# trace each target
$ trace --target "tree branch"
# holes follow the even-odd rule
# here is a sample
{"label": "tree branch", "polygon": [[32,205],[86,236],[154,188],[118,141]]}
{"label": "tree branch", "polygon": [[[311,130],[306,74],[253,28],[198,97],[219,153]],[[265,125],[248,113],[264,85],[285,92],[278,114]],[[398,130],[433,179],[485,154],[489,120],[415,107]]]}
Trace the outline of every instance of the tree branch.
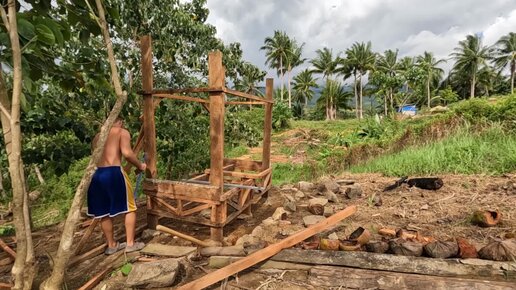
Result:
{"label": "tree branch", "polygon": [[0,5],[0,12],[3,23],[6,28],[6,29],[9,34],[10,28],[10,27],[6,12],[3,6]]}
{"label": "tree branch", "polygon": [[6,108],[0,103],[0,109],[5,116],[9,121],[10,123],[12,119],[11,116]]}

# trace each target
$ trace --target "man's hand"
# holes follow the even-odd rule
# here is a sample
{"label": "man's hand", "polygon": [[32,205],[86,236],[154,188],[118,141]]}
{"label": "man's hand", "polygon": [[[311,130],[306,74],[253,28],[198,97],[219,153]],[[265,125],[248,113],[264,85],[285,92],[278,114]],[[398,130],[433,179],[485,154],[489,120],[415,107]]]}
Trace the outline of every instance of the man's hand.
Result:
{"label": "man's hand", "polygon": [[147,164],[145,163],[141,163],[137,169],[136,168],[136,172],[137,174],[146,170],[147,166]]}

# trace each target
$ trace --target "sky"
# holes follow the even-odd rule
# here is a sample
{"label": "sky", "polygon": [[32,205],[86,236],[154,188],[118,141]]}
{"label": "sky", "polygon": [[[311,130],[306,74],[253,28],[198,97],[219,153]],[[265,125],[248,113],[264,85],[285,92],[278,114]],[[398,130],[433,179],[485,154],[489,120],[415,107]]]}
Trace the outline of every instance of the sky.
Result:
{"label": "sky", "polygon": [[[315,57],[315,51],[324,47],[331,48],[335,54],[343,52],[355,42],[371,41],[374,52],[383,52],[388,49],[399,49],[399,57],[420,55],[425,51],[433,52],[436,57],[447,59],[460,40],[465,39],[468,34],[481,34],[485,45],[491,45],[508,32],[516,32],[516,0],[340,0],[259,0],[207,0],[207,7],[211,10],[207,22],[215,26],[217,30],[217,36],[225,42],[240,42],[244,53],[244,59],[267,71],[267,77],[277,77],[276,72],[265,65],[265,52],[260,50],[265,38],[273,35],[275,30],[284,31],[299,43],[305,43],[303,57],[310,59]],[[453,59],[442,66],[447,71],[452,67]],[[299,70],[311,66],[306,62]]]}

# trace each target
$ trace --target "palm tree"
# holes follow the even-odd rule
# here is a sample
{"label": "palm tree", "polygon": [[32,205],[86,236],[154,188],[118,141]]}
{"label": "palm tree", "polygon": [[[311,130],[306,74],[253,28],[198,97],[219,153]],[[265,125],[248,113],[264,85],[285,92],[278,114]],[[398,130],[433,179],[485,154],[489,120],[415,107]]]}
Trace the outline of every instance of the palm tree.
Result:
{"label": "palm tree", "polygon": [[[337,104],[340,106],[345,107],[350,97],[349,92],[346,92],[344,88],[340,82],[327,78],[325,87],[324,87],[318,100],[318,104],[322,104],[323,101],[326,105],[330,102],[327,100],[331,99],[333,100],[332,109],[331,107],[332,120],[336,119]],[[328,112],[328,110],[325,111]]]}
{"label": "palm tree", "polygon": [[291,89],[291,73],[292,69],[298,66],[299,66],[305,62],[306,58],[302,58],[302,51],[304,46],[304,42],[301,46],[298,46],[296,41],[292,40],[291,42],[290,49],[285,62],[287,71],[288,99],[288,104],[290,109],[292,107],[291,102],[292,104]]}
{"label": "palm tree", "polygon": [[500,38],[495,44],[495,55],[494,62],[497,67],[502,70],[509,66],[510,73],[511,94],[514,94],[514,84],[516,69],[516,33],[510,31],[510,33]]}
{"label": "palm tree", "polygon": [[[319,73],[323,75],[323,79],[329,80],[336,71],[338,62],[337,63],[338,56],[334,60],[332,50],[324,46],[323,50],[319,49],[316,51],[317,57],[311,60],[311,64],[315,67],[311,71],[315,73]],[[334,104],[334,100],[332,96],[329,96],[326,100],[326,120],[332,120],[335,118],[336,112],[333,111]]]}
{"label": "palm tree", "polygon": [[475,89],[477,72],[482,66],[486,65],[487,61],[490,57],[490,49],[482,44],[481,38],[477,35],[468,35],[465,40],[459,41],[459,46],[455,48],[455,52],[450,55],[457,61],[454,65],[453,70],[466,72],[469,76],[470,80],[470,98],[473,98],[475,95]]}
{"label": "palm tree", "polygon": [[312,73],[307,69],[305,69],[294,78],[294,83],[293,87],[294,91],[294,97],[299,101],[304,100],[304,107],[306,108],[309,101],[313,98],[314,94],[313,88],[319,88],[316,82],[317,78],[314,79]]}
{"label": "palm tree", "polygon": [[391,109],[394,104],[393,96],[394,92],[398,85],[398,82],[394,81],[397,75],[400,71],[400,65],[398,62],[398,51],[386,50],[384,54],[379,56],[377,61],[376,70],[386,75],[389,82],[385,84],[386,88],[384,104],[384,110],[387,115],[387,104],[388,102],[387,97],[388,97],[390,104]]}
{"label": "palm tree", "polygon": [[266,37],[264,41],[264,45],[259,50],[266,50],[266,60],[265,64],[271,68],[276,69],[281,80],[281,95],[283,99],[284,79],[283,81],[284,73],[284,64],[290,52],[291,46],[291,42],[289,38],[285,32],[281,31],[274,31],[274,37]]}
{"label": "palm tree", "polygon": [[366,75],[370,71],[374,68],[376,57],[371,48],[371,42],[363,43],[365,42],[360,43],[356,42],[346,52],[346,58],[349,66],[358,76],[355,82],[355,93],[357,90],[357,85],[359,85],[358,98],[356,103],[357,117],[361,119],[363,116],[362,108],[363,108],[362,100],[363,94],[362,76]]}
{"label": "palm tree", "polygon": [[254,65],[248,62],[244,62],[239,72],[241,78],[235,81],[235,88],[246,93],[259,95],[260,97],[263,93],[256,85],[257,82],[262,81],[266,73]]}
{"label": "palm tree", "polygon": [[431,97],[430,84],[435,82],[439,83],[444,73],[443,69],[438,67],[438,65],[446,61],[442,59],[437,60],[433,55],[433,53],[425,51],[423,55],[417,58],[417,65],[424,71],[425,81],[425,85],[427,96],[427,104],[429,109],[431,106]]}

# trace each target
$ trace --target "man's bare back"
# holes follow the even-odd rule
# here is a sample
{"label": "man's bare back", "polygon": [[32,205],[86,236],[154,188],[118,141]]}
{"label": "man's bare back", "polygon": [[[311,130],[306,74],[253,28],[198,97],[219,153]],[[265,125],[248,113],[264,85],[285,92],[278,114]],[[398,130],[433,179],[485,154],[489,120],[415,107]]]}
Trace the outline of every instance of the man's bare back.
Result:
{"label": "man's bare back", "polygon": [[[139,170],[145,170],[146,164],[139,162],[136,156],[131,147],[130,140],[130,135],[128,131],[123,127],[123,121],[119,119],[113,125],[109,133],[104,149],[104,151],[97,165],[98,167],[117,166],[121,166],[122,156],[126,158],[126,160],[135,166]],[[99,137],[98,133],[93,140],[93,146],[95,147]]]}

